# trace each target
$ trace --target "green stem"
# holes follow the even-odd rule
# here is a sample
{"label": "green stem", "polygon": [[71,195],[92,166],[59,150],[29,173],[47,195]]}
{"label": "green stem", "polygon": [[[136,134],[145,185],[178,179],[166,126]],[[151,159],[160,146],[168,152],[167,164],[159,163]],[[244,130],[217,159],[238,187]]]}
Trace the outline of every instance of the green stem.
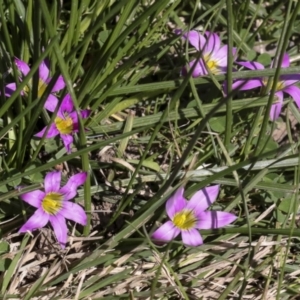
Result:
{"label": "green stem", "polygon": [[[268,103],[266,107],[266,112],[262,125],[258,139],[257,144],[258,145],[255,150],[254,155],[257,155],[263,151],[266,145],[262,141],[266,134],[268,124],[269,120],[269,113],[273,104],[273,101],[276,90],[276,88],[280,75],[282,75],[282,71],[281,64],[282,63],[285,50],[287,47],[289,42],[290,36],[293,31],[294,22],[297,16],[300,6],[300,1],[298,1],[295,8],[291,18],[290,20],[286,19],[284,22],[288,24],[285,32],[283,32],[283,39],[280,56],[277,62],[277,66],[275,70],[275,73],[271,91],[270,92],[269,99]],[[289,4],[288,11],[290,8],[291,2],[289,2]],[[270,84],[270,80],[269,79],[268,85],[269,85]],[[268,90],[268,86],[267,87]]]}
{"label": "green stem", "polygon": [[227,0],[226,2],[227,8],[227,20],[228,42],[228,47],[227,68],[227,87],[228,99],[226,103],[226,116],[225,137],[225,141],[224,143],[226,148],[229,149],[230,140],[231,140],[232,118],[232,92],[231,94],[232,86],[232,77],[233,57],[232,53],[233,45],[233,16],[234,18],[232,11],[232,2],[231,0]]}
{"label": "green stem", "polygon": [[[290,228],[286,229],[270,228],[265,228],[251,227],[252,236],[253,235],[283,235],[287,236],[300,237],[300,229],[296,229]],[[201,230],[200,231],[202,235],[211,235],[218,234],[216,235],[235,234],[241,234],[248,235],[249,231],[248,227],[238,227],[234,228],[221,228],[217,229]]]}

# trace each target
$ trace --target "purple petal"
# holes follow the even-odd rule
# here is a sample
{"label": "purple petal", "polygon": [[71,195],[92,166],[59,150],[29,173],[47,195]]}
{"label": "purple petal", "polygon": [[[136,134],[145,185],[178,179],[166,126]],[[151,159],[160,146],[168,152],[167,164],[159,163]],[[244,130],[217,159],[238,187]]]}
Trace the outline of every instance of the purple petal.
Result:
{"label": "purple petal", "polygon": [[45,226],[49,220],[49,216],[48,214],[44,212],[42,208],[40,208],[35,211],[35,212],[20,229],[19,232],[26,232],[27,230],[32,231],[36,229],[41,228]]}
{"label": "purple petal", "polygon": [[193,30],[188,32],[184,34],[183,33],[183,38],[188,39],[189,43],[193,46],[199,51],[200,51],[205,44],[206,43],[206,39],[201,34],[196,31]]}
{"label": "purple petal", "polygon": [[71,220],[82,225],[86,225],[87,221],[87,217],[85,212],[83,208],[79,205],[78,204],[67,201],[64,201],[63,206],[63,208],[58,212],[65,218]]}
{"label": "purple petal", "polygon": [[70,152],[71,154],[71,145],[73,142],[73,136],[70,134],[60,134],[62,140],[64,145],[67,150],[68,155]]}
{"label": "purple petal", "polygon": [[170,221],[168,221],[165,223],[154,232],[151,237],[153,239],[163,241],[170,241],[174,239],[175,237],[179,235],[180,231],[180,229],[174,226],[174,224]]}
{"label": "purple petal", "polygon": [[58,192],[60,188],[61,178],[61,172],[57,172],[56,171],[52,172],[46,174],[44,181],[44,185],[45,193],[47,194],[51,192]]}
{"label": "purple petal", "polygon": [[[76,111],[74,111],[70,113],[69,114],[68,116],[72,119],[73,123],[73,129],[72,131],[73,133],[78,132],[78,116]],[[62,118],[65,118],[65,116],[62,116]]]}
{"label": "purple petal", "polygon": [[86,180],[87,176],[87,172],[82,172],[75,175],[71,176],[65,186],[62,187],[59,192],[63,194],[64,194],[64,200],[69,200],[75,197],[77,193],[77,188],[81,185],[83,185]]}
{"label": "purple petal", "polygon": [[238,48],[234,47],[232,49],[232,54],[234,57],[234,61],[236,59],[237,53],[237,49]]}
{"label": "purple petal", "polygon": [[206,53],[213,54],[213,53],[218,51],[220,47],[221,43],[219,36],[217,34],[210,32],[206,32],[205,34],[206,38],[207,38],[205,47],[203,52],[206,54]]}
{"label": "purple petal", "polygon": [[184,189],[185,188],[181,187],[176,190],[176,192],[167,200],[166,205],[166,212],[170,219],[173,219],[174,215],[182,210],[186,207],[187,202],[183,196],[184,190]]}
{"label": "purple petal", "polygon": [[48,99],[47,97],[46,101],[44,105],[44,108],[51,112],[54,112],[57,106],[59,101],[58,100],[54,95],[50,94],[49,93]]}
{"label": "purple petal", "polygon": [[[56,92],[62,90],[65,86],[65,82],[62,75],[60,75],[57,80],[53,87],[51,92]],[[50,79],[47,79],[46,83],[48,84],[50,83],[52,78],[48,78]]]}
{"label": "purple petal", "polygon": [[232,85],[232,90],[250,90],[258,87],[262,87],[263,85],[263,83],[261,79],[249,79],[247,80],[239,80],[235,81]]}
{"label": "purple petal", "polygon": [[191,230],[185,230],[181,231],[182,238],[183,242],[186,246],[190,246],[195,247],[203,244],[203,240],[198,230],[194,229],[189,229]]}
{"label": "purple petal", "polygon": [[35,191],[30,192],[20,195],[20,197],[21,199],[31,205],[37,208],[39,208],[41,207],[41,203],[45,195],[45,193],[39,190],[37,190]]}
{"label": "purple petal", "polygon": [[264,69],[264,66],[261,64],[257,62],[252,61],[249,61],[245,62],[235,62],[238,64],[252,70],[259,70]]}
{"label": "purple petal", "polygon": [[76,111],[71,112],[69,113],[69,117],[71,117],[73,121],[73,123],[76,123],[74,124],[78,123],[78,115]]}
{"label": "purple petal", "polygon": [[27,63],[17,58],[15,58],[15,63],[17,67],[24,76],[26,76],[30,71],[30,69]]}
{"label": "purple petal", "polygon": [[293,98],[297,105],[300,110],[300,89],[298,87],[294,86],[289,86],[285,88],[282,90],[286,93],[287,93]]}
{"label": "purple petal", "polygon": [[219,185],[215,185],[213,186],[207,187],[195,193],[187,204],[186,209],[194,210],[195,214],[197,215],[201,212],[207,209],[216,199],[218,195],[219,191]]}
{"label": "purple petal", "polygon": [[279,81],[283,82],[284,87],[290,86],[295,84],[299,82],[300,80],[300,74],[292,74],[288,75],[284,75],[280,76],[280,77]]}
{"label": "purple petal", "polygon": [[[193,78],[205,75],[209,74],[208,73],[206,69],[206,67],[202,59],[196,59],[189,62],[189,70],[193,67],[196,62],[196,65],[193,70],[192,75]],[[182,73],[183,76],[186,76],[187,74],[188,73],[186,68],[183,68]]]}
{"label": "purple petal", "polygon": [[78,121],[75,122],[73,118],[73,131],[71,132],[76,133],[80,130],[78,130],[79,126],[78,125]]}
{"label": "purple petal", "polygon": [[49,63],[45,60],[43,61],[42,61],[39,67],[39,76],[41,80],[42,78],[42,81],[46,83],[49,76],[49,66],[47,64]]}
{"label": "purple petal", "polygon": [[[46,138],[52,138],[59,134],[59,132],[56,127],[54,122],[50,126],[50,127],[47,133]],[[44,135],[44,133],[48,127],[46,126],[45,128],[36,134],[34,136],[42,138]]]}
{"label": "purple petal", "polygon": [[16,89],[16,83],[9,83],[11,84],[7,84],[5,87],[5,95],[9,97],[10,96],[11,96]]}
{"label": "purple petal", "polygon": [[214,60],[217,61],[218,66],[223,67],[227,67],[228,48],[228,46],[227,45],[226,45],[222,47],[217,51],[213,52],[210,58],[210,60]]}
{"label": "purple petal", "polygon": [[283,92],[281,91],[279,91],[275,93],[275,97],[277,97],[277,101],[271,106],[270,113],[270,120],[272,121],[276,120],[279,116],[281,112],[283,103]]}
{"label": "purple petal", "polygon": [[67,112],[71,113],[74,109],[73,101],[70,94],[67,94],[63,99],[60,107],[60,111],[63,112]]}
{"label": "purple petal", "polygon": [[58,214],[56,215],[51,215],[49,219],[50,219],[50,222],[53,228],[58,241],[63,249],[64,248],[65,248],[67,241],[67,228],[65,219],[62,215]]}
{"label": "purple petal", "polygon": [[282,68],[286,68],[290,66],[290,59],[288,54],[286,52],[283,57],[283,58],[281,66]]}
{"label": "purple petal", "polygon": [[57,112],[57,117],[58,117],[62,119],[66,119],[66,115],[65,114],[61,109],[60,107],[59,110]]}
{"label": "purple petal", "polygon": [[196,228],[201,229],[211,229],[220,228],[225,226],[235,221],[237,218],[235,215],[227,212],[217,211],[204,211],[206,212],[201,212],[198,214],[198,218],[199,218],[196,225]]}
{"label": "purple petal", "polygon": [[211,70],[213,74],[219,75],[217,74],[223,74],[227,72],[227,64],[226,67],[218,66],[214,69]]}
{"label": "purple petal", "polygon": [[81,118],[84,119],[88,118],[91,113],[91,110],[81,110],[80,114],[81,112]]}

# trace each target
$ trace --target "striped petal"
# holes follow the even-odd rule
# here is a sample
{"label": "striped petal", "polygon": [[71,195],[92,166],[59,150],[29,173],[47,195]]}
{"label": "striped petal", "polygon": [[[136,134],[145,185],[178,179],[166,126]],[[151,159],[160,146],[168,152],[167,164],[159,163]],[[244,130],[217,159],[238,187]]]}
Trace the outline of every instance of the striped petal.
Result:
{"label": "striped petal", "polygon": [[49,76],[49,61],[47,60],[43,60],[45,61],[42,61],[39,67],[39,74],[40,80],[41,78],[43,82],[47,82],[47,80]]}
{"label": "striped petal", "polygon": [[184,209],[187,203],[187,202],[183,196],[184,190],[184,189],[185,188],[181,187],[167,200],[166,205],[166,212],[170,219],[173,219],[174,215]]}
{"label": "striped petal", "polygon": [[288,53],[284,53],[284,54],[281,66],[282,68],[286,68],[290,66],[290,59]]}
{"label": "striped petal", "polygon": [[71,113],[74,109],[73,101],[70,94],[67,94],[63,99],[60,107],[60,111],[62,112],[66,112]]}
{"label": "striped petal", "polygon": [[253,78],[255,79],[241,80],[239,80],[235,81],[232,85],[232,90],[250,90],[258,87],[262,87],[263,85],[263,83],[261,79],[257,79]]}
{"label": "striped petal", "polygon": [[9,97],[10,96],[13,94],[16,89],[16,83],[9,83],[11,84],[7,84],[5,87],[5,95]]}
{"label": "striped petal", "polygon": [[[50,127],[45,137],[48,138],[52,138],[59,134],[59,132],[56,127],[54,122],[50,126]],[[44,135],[44,134],[48,127],[46,126],[45,128],[36,134],[34,136],[42,138]]]}
{"label": "striped petal", "polygon": [[48,214],[44,212],[42,208],[40,208],[35,211],[35,212],[20,229],[19,232],[34,231],[32,230],[38,229],[43,227],[47,224],[49,220],[49,216]]}
{"label": "striped petal", "polygon": [[264,66],[261,64],[257,62],[253,61],[249,61],[245,62],[235,62],[238,64],[252,70],[260,70],[264,69]]}
{"label": "striped petal", "polygon": [[71,176],[65,186],[64,186],[58,191],[62,194],[64,194],[64,200],[66,201],[71,199],[75,197],[76,196],[78,187],[84,184],[86,180],[87,176],[87,172],[82,172],[75,175]]}
{"label": "striped petal", "polygon": [[203,76],[208,74],[204,61],[201,59],[194,59],[196,60],[192,60],[188,65],[189,65],[188,71],[186,67],[184,67],[182,71],[182,75],[185,76],[187,75],[189,70],[193,68],[192,75],[192,77],[197,78],[195,77]]}
{"label": "striped petal", "polygon": [[[51,92],[56,92],[62,90],[65,86],[65,82],[62,75],[60,75],[57,80],[53,87]],[[46,83],[49,84],[52,78],[48,79],[47,79]]]}
{"label": "striped petal", "polygon": [[181,230],[174,226],[174,224],[170,221],[168,221],[165,223],[160,227],[152,234],[151,238],[159,241],[163,241],[167,242],[172,240],[177,236],[179,235],[180,231]]}
{"label": "striped petal", "polygon": [[67,201],[64,201],[63,206],[63,208],[58,212],[65,218],[71,220],[82,225],[86,225],[87,221],[87,216],[83,208],[79,205],[78,204]]}
{"label": "striped petal", "polygon": [[271,106],[270,115],[270,119],[271,121],[275,121],[279,116],[281,112],[283,103],[283,92],[281,91],[279,91],[275,93],[275,97],[277,97],[277,101]]}
{"label": "striped petal", "polygon": [[15,58],[15,63],[20,72],[25,76],[30,72],[30,69],[27,63],[17,58]]}
{"label": "striped petal", "polygon": [[183,243],[187,246],[189,246],[194,247],[199,246],[203,244],[203,240],[198,230],[196,229],[192,229],[188,230],[185,230],[181,232]]}
{"label": "striped petal", "polygon": [[236,216],[232,214],[227,212],[217,211],[206,211],[198,214],[198,218],[199,218],[196,225],[196,228],[201,229],[214,229],[223,227],[235,221],[237,218]]}
{"label": "striped petal", "polygon": [[59,214],[55,214],[57,215],[51,215],[49,219],[50,219],[50,222],[53,228],[58,241],[63,249],[64,248],[65,248],[67,241],[67,232],[68,232],[65,218],[61,215]]}
{"label": "striped petal", "polygon": [[24,201],[31,205],[32,206],[36,208],[40,208],[41,207],[41,203],[44,197],[45,197],[45,193],[39,190],[37,190],[35,191],[29,192],[21,195],[20,198]]}
{"label": "striped petal", "polygon": [[53,171],[55,172],[49,172],[45,177],[44,182],[44,186],[46,194],[50,193],[51,192],[58,192],[60,188],[61,178],[61,172],[57,172]]}
{"label": "striped petal", "polygon": [[206,43],[206,39],[198,32],[193,30],[188,32],[184,34],[183,33],[183,38],[187,39],[192,46],[194,46],[195,49],[199,51],[203,48]]}
{"label": "striped petal", "polygon": [[57,106],[59,101],[58,100],[54,95],[50,94],[47,99],[44,105],[44,108],[51,112],[54,112]]}
{"label": "striped petal", "polygon": [[68,155],[70,152],[71,154],[71,146],[73,142],[73,136],[70,134],[62,134],[60,135],[64,145],[67,150]]}
{"label": "striped petal", "polygon": [[203,52],[208,54],[217,53],[217,52],[220,48],[221,43],[220,39],[218,35],[212,32],[206,32],[205,34],[206,40],[206,44]]}
{"label": "striped petal", "polygon": [[282,90],[286,93],[287,93],[293,98],[297,105],[300,110],[300,89],[296,86],[289,86],[285,88]]}
{"label": "striped petal", "polygon": [[215,185],[213,186],[207,187],[195,193],[187,204],[186,207],[187,210],[193,210],[197,216],[200,212],[201,212],[207,209],[216,199],[218,195],[219,191],[219,185]]}

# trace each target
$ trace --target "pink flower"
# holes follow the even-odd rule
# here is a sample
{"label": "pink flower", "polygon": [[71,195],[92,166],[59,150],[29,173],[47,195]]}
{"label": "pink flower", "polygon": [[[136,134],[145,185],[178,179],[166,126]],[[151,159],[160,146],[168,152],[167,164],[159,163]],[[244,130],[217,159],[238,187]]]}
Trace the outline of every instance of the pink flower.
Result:
{"label": "pink flower", "polygon": [[[73,142],[73,133],[78,132],[78,118],[77,113],[74,109],[73,101],[71,97],[68,93],[63,99],[53,124],[51,124],[49,129],[46,135],[46,138],[52,138],[59,134],[62,139],[65,147],[68,153],[72,152],[70,147]],[[45,108],[49,111],[54,112],[58,104],[58,100],[53,98],[48,98],[45,104]],[[90,111],[88,110],[83,110],[80,112],[82,119],[88,118]],[[43,137],[45,130],[46,132],[47,126],[44,129],[35,135],[35,136],[39,137]]]}
{"label": "pink flower", "polygon": [[[191,69],[196,62],[196,65],[191,76],[196,77],[206,75],[208,74],[207,68],[214,74],[221,74],[227,72],[227,65],[228,47],[227,45],[221,46],[221,42],[219,37],[217,34],[210,32],[206,32],[204,36],[198,32],[193,30],[183,34],[183,38],[188,39],[189,42],[197,51],[201,52],[201,58],[192,60],[189,64],[189,66]],[[234,56],[237,49],[233,48],[232,51]],[[181,30],[177,30],[176,33],[181,35]],[[187,70],[183,68],[183,73],[186,74]]]}
{"label": "pink flower", "polygon": [[65,219],[69,219],[82,225],[86,225],[87,219],[86,214],[82,207],[74,203],[68,201],[77,195],[77,188],[85,182],[87,176],[86,172],[79,173],[71,177],[70,178],[64,187],[60,188],[61,176],[61,172],[55,172],[55,171],[47,174],[44,181],[44,191],[38,190],[20,195],[21,199],[38,209],[35,212],[20,229],[19,232],[32,231],[43,227],[50,221],[58,241],[60,243],[62,248],[64,248],[67,242],[67,228]]}
{"label": "pink flower", "polygon": [[[293,75],[282,75],[277,83],[275,97],[276,95],[276,102],[272,106],[270,112],[270,118],[272,121],[276,120],[279,116],[281,112],[283,104],[283,92],[287,93],[293,98],[297,105],[300,110],[300,90],[295,84],[300,81],[300,77],[298,73]],[[253,89],[259,87],[266,87],[268,80],[268,78],[254,78],[250,79],[241,79],[234,82],[231,89],[248,90]],[[265,69],[263,65],[257,62],[236,62],[240,65],[252,70],[258,70]],[[290,62],[289,55],[285,52],[281,66],[282,68],[286,68],[290,66]],[[273,63],[272,61],[271,68],[272,68]]]}
{"label": "pink flower", "polygon": [[183,243],[187,246],[198,246],[203,244],[203,241],[198,229],[213,229],[225,226],[235,221],[237,217],[230,213],[218,211],[205,211],[216,199],[219,192],[219,186],[215,185],[203,189],[199,191],[188,201],[183,197],[184,189],[183,187],[179,188],[171,198],[166,203],[166,211],[171,221],[168,221],[153,233],[152,238],[156,240],[169,242],[181,233]]}
{"label": "pink flower", "polygon": [[[40,64],[39,69],[38,95],[39,99],[42,96],[51,80],[49,76],[49,62],[46,60]],[[27,63],[17,58],[15,58],[15,63],[17,67],[22,74],[24,76],[25,76],[29,73],[30,69]],[[52,92],[56,92],[61,90],[65,87],[65,83],[63,77],[59,76],[54,86],[51,91]],[[6,96],[11,96],[12,94],[16,89],[16,83],[10,83],[5,86],[5,92]],[[32,87],[32,81],[31,79],[26,87],[25,85],[25,87],[21,93],[23,95],[27,95]],[[52,94],[50,94],[47,99],[50,100],[57,100],[57,98]],[[22,81],[22,79],[19,80]]]}

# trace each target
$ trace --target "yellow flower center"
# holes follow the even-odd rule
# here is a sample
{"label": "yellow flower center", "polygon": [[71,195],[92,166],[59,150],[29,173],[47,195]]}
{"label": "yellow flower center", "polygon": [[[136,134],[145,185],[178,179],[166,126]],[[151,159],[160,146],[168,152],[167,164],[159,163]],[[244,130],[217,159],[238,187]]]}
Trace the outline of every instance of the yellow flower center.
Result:
{"label": "yellow flower center", "polygon": [[51,215],[56,215],[62,207],[63,196],[60,194],[55,192],[51,192],[47,194],[46,195],[42,201],[42,207],[45,212]]}
{"label": "yellow flower center", "polygon": [[[43,80],[39,79],[38,86],[38,98],[41,98],[47,87],[47,82],[46,84]],[[26,95],[28,95],[30,90],[31,88],[32,90],[32,80],[29,81],[27,86],[25,86],[23,90]]]}
{"label": "yellow flower center", "polygon": [[56,117],[54,121],[58,130],[61,134],[68,134],[72,133],[73,129],[73,121],[71,117],[67,116],[65,119],[59,118],[61,117]]}
{"label": "yellow flower center", "polygon": [[[27,85],[23,88],[24,93],[27,95],[29,94],[30,89],[31,88]],[[28,84],[30,84],[30,80],[29,83]]]}
{"label": "yellow flower center", "polygon": [[175,226],[182,230],[188,230],[194,228],[197,220],[192,210],[185,210],[181,211],[174,215],[173,222]]}
{"label": "yellow flower center", "polygon": [[207,66],[213,74],[217,74],[221,72],[219,71],[217,62],[213,60],[208,60],[206,63]]}
{"label": "yellow flower center", "polygon": [[[276,85],[276,86],[275,90],[278,91],[282,90],[285,86],[284,87],[284,82],[282,81],[278,81]],[[264,78],[263,81],[264,86],[267,86],[268,82],[268,78]],[[270,86],[274,85],[273,84],[273,80],[271,79],[270,78],[271,84]]]}
{"label": "yellow flower center", "polygon": [[47,87],[47,84],[40,79],[39,78],[38,89],[38,98],[41,98]]}

